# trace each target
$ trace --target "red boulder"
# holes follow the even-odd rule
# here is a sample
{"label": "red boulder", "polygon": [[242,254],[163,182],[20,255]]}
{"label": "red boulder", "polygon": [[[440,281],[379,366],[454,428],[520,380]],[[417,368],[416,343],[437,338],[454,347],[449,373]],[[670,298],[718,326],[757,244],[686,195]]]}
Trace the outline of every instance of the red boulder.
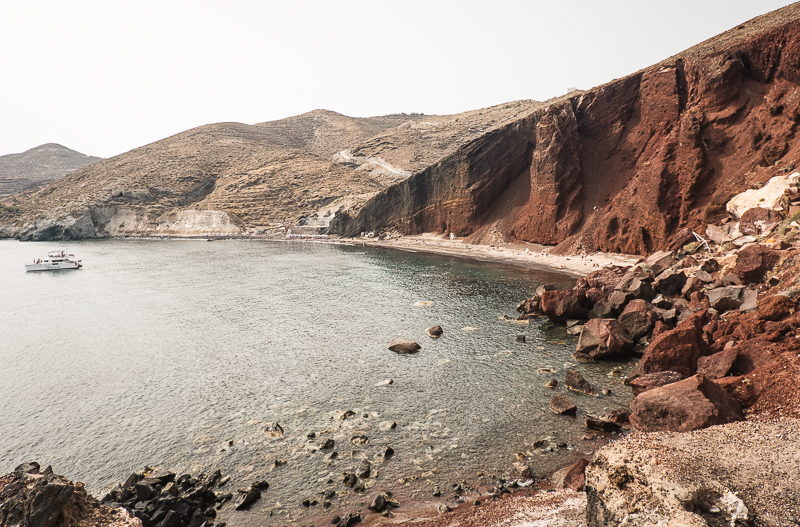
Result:
{"label": "red boulder", "polygon": [[632,412],[630,419],[631,423],[636,429],[647,432],[662,431],[671,431],[686,432],[720,424],[744,420],[744,415],[740,406],[728,393],[712,381],[701,375],[696,375],[687,379],[642,393],[633,400],[630,405]]}

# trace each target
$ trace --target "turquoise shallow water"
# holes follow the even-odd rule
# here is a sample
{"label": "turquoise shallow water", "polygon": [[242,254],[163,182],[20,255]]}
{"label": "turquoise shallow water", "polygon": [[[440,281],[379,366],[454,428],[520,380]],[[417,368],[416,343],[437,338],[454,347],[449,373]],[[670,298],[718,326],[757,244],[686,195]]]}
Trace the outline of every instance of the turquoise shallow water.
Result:
{"label": "turquoise shallow water", "polygon": [[[583,374],[598,386],[611,388],[613,395],[596,398],[571,395],[581,409],[576,419],[554,416],[547,408],[552,391],[542,386],[551,378],[561,379],[576,342],[564,330],[536,320],[527,325],[498,320],[545,282],[571,287],[573,277],[430,256],[328,244],[291,242],[111,240],[70,243],[67,247],[84,262],[83,270],[25,274],[24,264],[61,245],[0,241],[0,470],[7,472],[23,461],[36,460],[100,492],[146,465],[179,471],[223,470],[243,485],[254,479],[267,479],[272,484],[257,510],[274,509],[280,518],[302,518],[296,502],[328,487],[347,491],[341,484],[326,483],[367,458],[377,462],[371,490],[390,489],[402,498],[428,495],[432,487],[508,471],[518,452],[526,454],[535,470],[544,473],[581,448],[583,415],[626,406],[630,397],[619,380],[606,375],[616,364],[578,365]],[[398,355],[386,349],[394,336],[421,342],[424,350],[414,355]],[[547,437],[575,448],[547,455],[533,449],[533,441]],[[328,437],[335,439],[338,460],[314,449]],[[285,435],[275,439],[263,430],[271,422],[281,423]],[[424,328],[437,324],[444,328],[444,337],[432,341]],[[379,455],[390,444],[397,454],[382,464]],[[336,506],[358,501],[358,496],[343,495]],[[536,372],[543,366],[558,370],[552,376]],[[351,442],[354,436],[366,436],[369,443]],[[517,334],[526,334],[527,343],[515,343]],[[341,421],[340,417],[347,409],[356,415]],[[391,377],[393,385],[374,386]],[[287,463],[275,468],[276,459]]]}

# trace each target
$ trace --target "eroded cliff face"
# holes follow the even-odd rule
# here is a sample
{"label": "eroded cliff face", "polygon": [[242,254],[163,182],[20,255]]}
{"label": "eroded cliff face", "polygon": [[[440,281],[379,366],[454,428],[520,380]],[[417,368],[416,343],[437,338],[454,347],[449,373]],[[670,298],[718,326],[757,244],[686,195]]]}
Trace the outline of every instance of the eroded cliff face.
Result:
{"label": "eroded cliff face", "polygon": [[558,245],[558,251],[597,250],[643,254],[681,242],[690,229],[704,233],[704,224],[721,219],[727,199],[800,160],[800,145],[795,136],[800,110],[800,6],[793,5],[751,21],[650,68],[586,92],[578,92],[543,105],[513,123],[469,143],[439,163],[380,193],[354,217],[340,217],[333,230],[352,235],[364,231],[395,229],[403,233],[434,231],[471,235],[483,228],[504,191],[519,178],[529,178],[530,193],[524,205],[507,210],[503,239]]}

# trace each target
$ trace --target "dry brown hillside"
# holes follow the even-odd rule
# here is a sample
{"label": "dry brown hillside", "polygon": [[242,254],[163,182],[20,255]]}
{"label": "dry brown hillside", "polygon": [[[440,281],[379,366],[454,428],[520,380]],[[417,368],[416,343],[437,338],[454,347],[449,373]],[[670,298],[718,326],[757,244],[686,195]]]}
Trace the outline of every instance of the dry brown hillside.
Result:
{"label": "dry brown hillside", "polygon": [[365,118],[352,118],[322,109],[282,120],[253,125],[221,123],[198,127],[81,169],[54,184],[15,195],[13,204],[19,211],[0,210],[0,235],[31,239],[75,238],[149,234],[189,235],[216,232],[255,232],[277,222],[296,221],[314,215],[327,215],[341,208],[355,214],[372,196],[446,156],[475,137],[529,112],[536,103],[522,101],[452,116],[395,115]]}
{"label": "dry brown hillside", "polygon": [[0,156],[0,198],[6,197],[21,191],[30,186],[60,178],[72,171],[101,160],[101,158],[86,155],[54,143],[48,143],[17,154],[11,154]]}

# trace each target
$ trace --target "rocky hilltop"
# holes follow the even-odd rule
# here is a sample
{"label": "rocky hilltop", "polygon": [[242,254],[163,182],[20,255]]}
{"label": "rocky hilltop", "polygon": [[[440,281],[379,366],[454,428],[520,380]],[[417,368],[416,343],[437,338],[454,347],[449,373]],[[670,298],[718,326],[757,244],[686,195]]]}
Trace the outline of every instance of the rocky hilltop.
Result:
{"label": "rocky hilltop", "polygon": [[576,92],[533,109],[530,113],[479,136],[445,158],[378,194],[354,217],[339,216],[333,229],[349,236],[365,230],[396,230],[402,233],[451,232],[476,242],[485,241],[490,231],[498,240],[559,244],[559,251],[599,250],[643,254],[669,246],[682,229],[702,231],[724,215],[724,204],[735,194],[769,179],[778,168],[789,172],[800,155],[800,143],[794,138],[800,111],[798,64],[800,60],[800,5],[795,4],[750,21],[649,68],[585,92]]}
{"label": "rocky hilltop", "polygon": [[0,198],[6,197],[19,192],[29,187],[60,178],[72,171],[101,160],[102,158],[86,155],[57,144],[47,143],[18,154],[11,154],[0,156]]}
{"label": "rocky hilltop", "polygon": [[326,217],[342,209],[354,214],[377,193],[411,176],[413,172],[437,162],[484,132],[527,113],[538,103],[522,101],[454,116],[394,115],[369,118],[352,118],[322,109],[282,120],[258,124],[220,123],[198,127],[83,168],[52,184],[22,192],[0,208],[0,234],[25,240],[70,239],[127,235],[199,235],[213,233],[257,233],[277,223],[298,222],[311,216]]}

